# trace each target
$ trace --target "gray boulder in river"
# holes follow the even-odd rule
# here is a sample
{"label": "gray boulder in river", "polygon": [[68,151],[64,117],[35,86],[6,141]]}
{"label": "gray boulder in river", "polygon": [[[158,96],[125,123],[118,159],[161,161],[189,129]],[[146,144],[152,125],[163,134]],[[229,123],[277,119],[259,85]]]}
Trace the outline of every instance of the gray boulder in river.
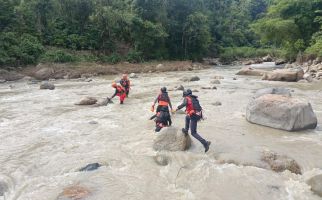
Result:
{"label": "gray boulder in river", "polygon": [[309,186],[310,184],[311,188],[311,189],[313,192],[321,197],[322,197],[322,174],[315,176],[310,179],[307,182]]}
{"label": "gray boulder in river", "polygon": [[183,133],[178,129],[174,127],[167,127],[165,128],[164,128],[159,132],[154,140],[153,149],[157,151],[163,151],[161,150],[170,151],[184,151],[190,148],[191,144],[191,140],[190,136]]}
{"label": "gray boulder in river", "polygon": [[267,72],[263,75],[262,80],[275,81],[281,81],[292,82],[296,82],[302,79],[303,79],[304,73],[303,69],[299,68],[295,68],[293,69],[278,69],[271,72]]}
{"label": "gray boulder in river", "polygon": [[51,83],[47,82],[42,82],[40,86],[40,89],[45,89],[54,90],[55,89],[55,85]]}
{"label": "gray boulder in river", "polygon": [[96,98],[90,97],[86,97],[84,98],[78,103],[75,104],[77,105],[92,105],[96,104],[97,100]]}
{"label": "gray boulder in river", "polygon": [[312,108],[311,104],[298,99],[283,95],[271,94],[265,94],[251,100],[248,105],[246,111],[246,120],[252,123],[283,130],[290,131],[297,131],[307,129],[312,129],[316,128],[317,124],[317,118]]}

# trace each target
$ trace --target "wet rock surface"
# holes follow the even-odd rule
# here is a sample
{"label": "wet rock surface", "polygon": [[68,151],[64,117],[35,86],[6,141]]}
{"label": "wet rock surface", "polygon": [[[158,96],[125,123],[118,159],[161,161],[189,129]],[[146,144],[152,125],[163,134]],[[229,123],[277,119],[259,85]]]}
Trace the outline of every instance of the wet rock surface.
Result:
{"label": "wet rock surface", "polygon": [[316,128],[317,124],[317,118],[314,112],[310,103],[302,101],[301,100],[285,96],[273,94],[266,94],[251,100],[246,109],[246,118],[249,122],[270,127],[283,130],[290,131],[296,131],[308,129],[312,129]]}
{"label": "wet rock surface", "polygon": [[197,76],[193,76],[191,77],[184,77],[180,79],[181,81],[186,82],[191,82],[198,81],[201,79]]}
{"label": "wet rock surface", "polygon": [[270,169],[276,172],[282,172],[286,170],[288,170],[293,173],[298,174],[302,174],[301,169],[301,168],[297,162],[293,159],[285,155],[280,155],[272,151],[265,151],[262,153],[261,160],[267,163],[270,167]]}
{"label": "wet rock surface", "polygon": [[311,178],[307,181],[307,184],[311,186],[311,190],[317,195],[321,197],[322,197],[322,174],[315,176]]}
{"label": "wet rock surface", "polygon": [[74,105],[92,105],[96,104],[97,100],[96,98],[92,97],[86,97],[84,98],[79,102]]}
{"label": "wet rock surface", "polygon": [[91,163],[93,164],[89,164],[84,167],[83,166],[80,170],[79,168],[79,171],[92,171],[96,170],[102,166],[101,164],[97,163]]}
{"label": "wet rock surface", "polygon": [[43,89],[54,90],[55,89],[55,85],[53,83],[47,82],[42,82],[40,86],[40,89],[42,89],[45,90]]}
{"label": "wet rock surface", "polygon": [[161,150],[172,151],[184,151],[190,148],[191,144],[191,139],[189,135],[187,136],[178,129],[174,127],[167,127],[165,128],[164,128],[159,132],[154,140],[153,149],[157,151],[163,151]]}

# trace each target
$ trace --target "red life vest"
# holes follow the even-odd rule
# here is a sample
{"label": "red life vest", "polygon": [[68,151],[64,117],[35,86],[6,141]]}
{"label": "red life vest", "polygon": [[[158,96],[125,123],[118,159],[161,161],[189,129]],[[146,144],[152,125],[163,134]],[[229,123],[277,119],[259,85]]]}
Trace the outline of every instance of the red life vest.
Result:
{"label": "red life vest", "polygon": [[125,93],[125,89],[121,86],[117,86],[116,88],[117,92],[117,96],[121,96]]}
{"label": "red life vest", "polygon": [[130,88],[130,81],[127,79],[121,79],[120,84],[125,88]]}
{"label": "red life vest", "polygon": [[[186,114],[190,116],[194,115],[194,114],[199,116],[202,117],[202,109],[197,99],[193,99],[192,97],[188,96],[186,97],[185,97],[187,101],[186,110]],[[195,105],[194,107],[194,103],[195,101]],[[196,109],[195,107],[196,105]]]}
{"label": "red life vest", "polygon": [[169,97],[168,97],[167,93],[161,93],[160,95],[159,93],[158,100],[158,104],[161,106],[168,106],[170,101]]}

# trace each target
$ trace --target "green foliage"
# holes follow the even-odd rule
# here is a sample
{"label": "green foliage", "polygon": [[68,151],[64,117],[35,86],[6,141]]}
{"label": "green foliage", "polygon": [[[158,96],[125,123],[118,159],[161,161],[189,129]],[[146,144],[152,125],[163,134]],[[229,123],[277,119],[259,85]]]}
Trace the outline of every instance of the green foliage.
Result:
{"label": "green foliage", "polygon": [[[185,59],[198,60],[205,56],[219,56],[220,52],[222,58],[232,59],[247,55],[252,56],[258,53],[249,49],[241,56],[237,50],[229,50],[229,47],[249,47],[262,49],[264,47],[283,49],[287,58],[292,59],[300,52],[319,54],[320,39],[316,39],[322,32],[322,0],[316,0],[176,0],[167,1],[153,0],[23,0],[1,0],[0,7],[0,65],[23,65],[36,63],[41,55],[43,60],[50,62],[99,61],[113,63],[118,62],[123,59],[132,62],[138,62],[151,59]],[[43,46],[52,48],[44,54]],[[227,49],[221,52],[222,48]]]}
{"label": "green foliage", "polygon": [[132,50],[127,54],[126,60],[131,63],[135,63],[142,62],[143,60],[143,53],[138,51]]}
{"label": "green foliage", "polygon": [[284,51],[279,49],[263,48],[242,47],[241,47],[229,47],[221,49],[220,58],[221,61],[224,62],[230,62],[238,59],[245,58],[252,58],[263,57],[267,55],[270,55],[274,57],[283,57],[285,53]]}
{"label": "green foliage", "polygon": [[5,32],[0,34],[0,65],[22,65],[33,64],[37,62],[39,57],[43,52],[44,51],[43,47],[36,37],[32,36],[28,34],[24,34],[20,36],[12,32]]}
{"label": "green foliage", "polygon": [[42,56],[41,61],[44,62],[64,63],[71,62],[75,62],[81,60],[76,56],[63,50],[49,50]]}

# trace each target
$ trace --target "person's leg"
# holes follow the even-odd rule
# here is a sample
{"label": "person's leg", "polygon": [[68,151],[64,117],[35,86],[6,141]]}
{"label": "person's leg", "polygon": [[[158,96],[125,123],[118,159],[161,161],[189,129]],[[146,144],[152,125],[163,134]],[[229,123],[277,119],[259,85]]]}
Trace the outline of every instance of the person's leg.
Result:
{"label": "person's leg", "polygon": [[125,99],[126,95],[125,93],[121,95],[120,98],[120,104],[124,104],[123,103]]}
{"label": "person's leg", "polygon": [[186,115],[185,122],[185,128],[182,128],[182,132],[186,134],[187,135],[189,130],[190,124],[190,116]]}
{"label": "person's leg", "polygon": [[197,125],[198,121],[193,119],[192,118],[190,123],[191,128],[190,126],[191,131],[191,135],[195,138],[200,142],[202,143],[205,148],[209,145],[208,144],[207,141],[200,136],[197,132]]}

